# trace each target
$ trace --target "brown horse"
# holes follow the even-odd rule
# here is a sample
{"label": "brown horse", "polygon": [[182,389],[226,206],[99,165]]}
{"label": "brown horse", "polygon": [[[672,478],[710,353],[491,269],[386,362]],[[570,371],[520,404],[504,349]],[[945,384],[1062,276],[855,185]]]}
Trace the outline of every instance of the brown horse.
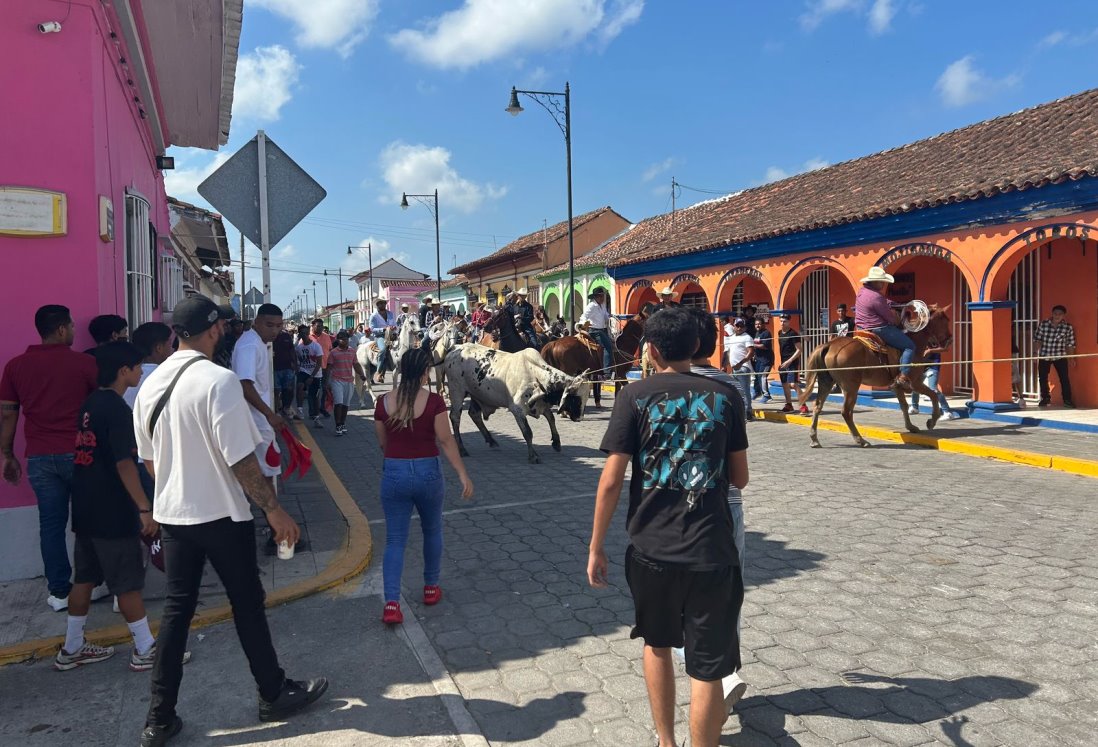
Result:
{"label": "brown horse", "polygon": [[[601,384],[596,378],[603,370],[603,349],[601,344],[585,334],[578,334],[551,341],[541,348],[542,358],[550,365],[570,375],[576,376],[590,372],[596,372],[591,377],[595,403],[596,407],[601,407]],[[615,396],[624,384],[626,375],[633,365],[634,359],[632,355],[628,355],[616,346],[612,352],[614,363],[610,370],[615,384]]]}
{"label": "brown horse", "polygon": [[[907,430],[914,433],[920,430],[911,421],[904,389],[895,385],[899,356],[896,350],[889,348],[886,359],[855,338],[838,338],[822,344],[813,351],[806,364],[809,371],[800,404],[805,406],[815,383],[819,382],[810,433],[811,443],[814,448],[820,447],[817,435],[817,423],[826,400],[837,382],[844,395],[842,415],[856,443],[863,448],[870,445],[861,435],[854,422],[853,411],[860,385],[889,387],[896,394]],[[922,331],[908,334],[916,346],[914,363],[925,363],[924,352],[931,346],[948,347],[952,339],[951,323],[947,313],[949,307],[930,306],[930,320]],[[913,390],[927,397],[933,405],[933,411],[926,424],[928,429],[933,429],[942,414],[936,394],[923,384],[923,367],[915,366],[911,380]]]}
{"label": "brown horse", "polygon": [[495,312],[483,328],[483,334],[488,335],[495,344],[487,345],[487,339],[483,345],[507,352],[517,352],[530,347],[525,338],[517,330],[513,318],[502,308]]}

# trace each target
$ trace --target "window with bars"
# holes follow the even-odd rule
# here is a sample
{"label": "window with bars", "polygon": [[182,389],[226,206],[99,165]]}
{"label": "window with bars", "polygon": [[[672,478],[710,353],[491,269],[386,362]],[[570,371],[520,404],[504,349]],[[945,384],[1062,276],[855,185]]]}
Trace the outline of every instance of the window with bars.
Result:
{"label": "window with bars", "polygon": [[680,303],[682,306],[699,308],[709,312],[708,302],[704,292],[694,292],[692,293],[684,293],[681,298]]}
{"label": "window with bars", "polygon": [[161,263],[161,307],[164,312],[172,312],[184,296],[183,284],[184,272],[179,260],[173,256],[163,256],[159,259]]}
{"label": "window with bars", "polygon": [[155,285],[153,256],[155,251],[152,228],[149,219],[149,203],[141,197],[134,195],[126,195],[125,202],[126,281],[127,299],[127,318],[131,330],[142,324],[151,320],[154,306]]}

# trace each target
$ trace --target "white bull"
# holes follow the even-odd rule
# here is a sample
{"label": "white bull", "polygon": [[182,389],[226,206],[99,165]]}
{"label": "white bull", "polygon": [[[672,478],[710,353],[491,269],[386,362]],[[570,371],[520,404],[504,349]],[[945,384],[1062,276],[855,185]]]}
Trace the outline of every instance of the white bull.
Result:
{"label": "white bull", "polygon": [[547,364],[536,350],[528,349],[515,353],[508,353],[474,344],[464,344],[453,349],[445,356],[444,369],[450,397],[450,420],[461,454],[468,455],[461,438],[460,427],[461,411],[466,395],[470,397],[469,414],[490,447],[499,447],[482,420],[498,409],[505,408],[512,413],[527,443],[529,463],[541,463],[532,444],[532,432],[526,417],[545,417],[551,430],[553,449],[559,452],[562,444],[555,423],[555,414],[561,414],[575,421],[581,421],[590,386],[585,375],[570,376]]}

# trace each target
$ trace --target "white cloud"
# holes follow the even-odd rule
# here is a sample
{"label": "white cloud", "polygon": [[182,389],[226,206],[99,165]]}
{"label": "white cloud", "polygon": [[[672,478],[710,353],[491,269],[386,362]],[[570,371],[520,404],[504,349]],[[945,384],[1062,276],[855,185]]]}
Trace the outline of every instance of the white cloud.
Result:
{"label": "white cloud", "polygon": [[233,116],[263,122],[278,120],[282,107],[292,99],[292,90],[297,82],[301,66],[290,51],[279,45],[260,47],[253,52],[241,56],[238,63],[233,105]]}
{"label": "white cloud", "polygon": [[642,173],[642,182],[646,183],[651,181],[680,163],[682,162],[674,157],[670,157],[662,161],[652,164]]}
{"label": "white cloud", "polygon": [[790,173],[779,167],[773,166],[767,168],[765,178],[763,183],[768,183],[784,179],[790,176]]}
{"label": "white cloud", "polygon": [[465,69],[508,56],[566,48],[593,36],[597,43],[605,46],[641,16],[644,5],[642,0],[507,0],[466,0],[462,7],[426,21],[421,29],[402,29],[388,38],[391,44],[412,58],[436,67]]}
{"label": "white cloud", "polygon": [[355,46],[365,39],[378,11],[378,0],[247,0],[250,6],[260,7],[289,19],[297,29],[296,43],[301,47],[333,49],[344,58],[349,57]]}
{"label": "white cloud", "polygon": [[803,165],[802,171],[813,171],[825,168],[831,164],[828,161],[818,157],[814,157],[806,161]]}
{"label": "white cloud", "polygon": [[270,257],[275,260],[287,260],[292,258],[297,255],[296,248],[291,244],[287,244],[273,250]]}
{"label": "white cloud", "polygon": [[757,185],[766,184],[788,178],[797,174],[818,170],[830,166],[829,162],[819,157],[814,157],[805,161],[800,167],[790,171],[777,166],[771,166],[767,168],[764,179],[757,183]]}
{"label": "white cloud", "polygon": [[1057,45],[1066,40],[1069,36],[1067,32],[1060,30],[1048,34],[1039,42],[1038,47],[1043,48],[1052,47]]}
{"label": "white cloud", "polygon": [[403,193],[431,194],[437,187],[441,210],[471,213],[477,210],[486,199],[500,199],[507,193],[507,187],[498,187],[490,183],[479,184],[460,176],[450,163],[451,153],[446,148],[394,141],[384,148],[380,155],[383,178],[388,188],[387,192],[379,196],[379,201],[385,204],[392,204],[396,195]]}
{"label": "white cloud", "polygon": [[936,83],[935,87],[946,106],[955,107],[965,106],[985,98],[1000,90],[1017,84],[1019,80],[1018,76],[1012,74],[1000,79],[991,78],[973,64],[974,56],[968,55],[948,65]]}
{"label": "white cloud", "polygon": [[891,29],[891,23],[898,10],[893,0],[875,0],[869,11],[869,24],[870,32],[875,35],[879,35],[885,33]]}
{"label": "white cloud", "polygon": [[208,151],[197,149],[180,149],[175,155],[177,168],[165,172],[165,190],[168,195],[187,202],[203,201],[197,192],[197,186],[233,155],[226,151],[210,155]]}
{"label": "white cloud", "polygon": [[802,29],[806,31],[812,31],[817,28],[828,18],[839,13],[860,11],[864,6],[864,0],[809,0],[805,12],[798,18]]}

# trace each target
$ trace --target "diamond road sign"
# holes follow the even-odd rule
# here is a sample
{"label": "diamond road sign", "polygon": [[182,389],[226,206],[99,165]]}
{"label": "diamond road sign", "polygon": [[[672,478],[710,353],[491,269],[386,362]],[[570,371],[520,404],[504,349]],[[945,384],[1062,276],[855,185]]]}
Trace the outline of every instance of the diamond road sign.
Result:
{"label": "diamond road sign", "polygon": [[264,303],[263,293],[258,289],[253,286],[249,290],[244,296],[244,303],[247,305],[260,305]]}
{"label": "diamond road sign", "polygon": [[[205,199],[256,246],[261,246],[260,195],[257,135],[197,187],[197,191]],[[267,186],[268,246],[274,246],[326,197],[326,191],[267,136],[265,145]]]}

